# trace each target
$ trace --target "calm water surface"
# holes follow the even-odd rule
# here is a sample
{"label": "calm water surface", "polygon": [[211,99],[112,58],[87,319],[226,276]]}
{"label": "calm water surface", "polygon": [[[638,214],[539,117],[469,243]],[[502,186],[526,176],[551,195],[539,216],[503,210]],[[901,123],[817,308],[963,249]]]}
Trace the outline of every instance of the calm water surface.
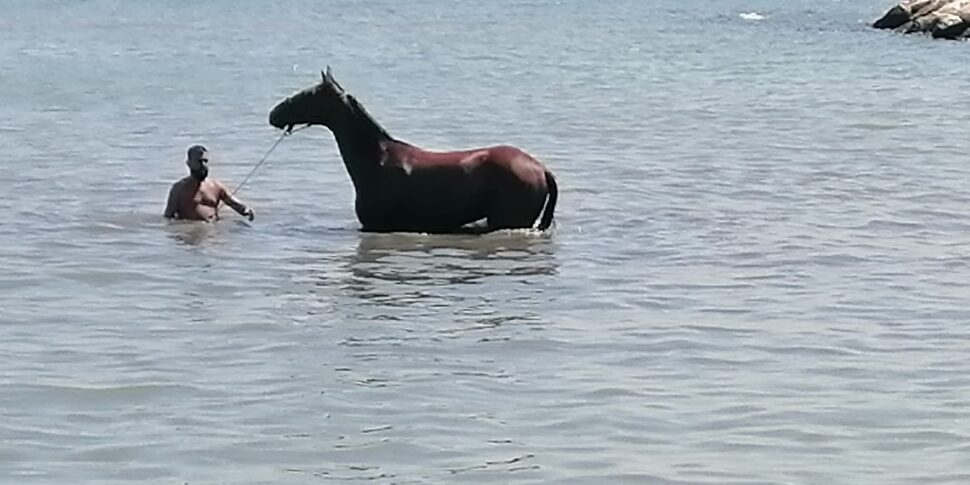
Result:
{"label": "calm water surface", "polygon": [[[967,111],[960,105],[970,87],[970,46],[872,31],[865,26],[892,2],[688,0],[683,2],[389,1],[206,2],[1,2],[0,22],[0,365],[0,483],[870,483],[970,483],[970,239]],[[184,149],[195,142],[210,146],[214,175],[234,187],[279,135],[265,122],[269,108],[282,97],[315,82],[327,64],[395,137],[439,150],[505,143],[521,146],[550,164],[561,180],[557,228],[549,234],[502,233],[479,237],[361,234],[352,211],[353,192],[329,132],[307,129],[284,141],[239,195],[258,210],[252,225],[233,215],[216,224],[165,223],[160,215],[168,186],[184,174]]]}

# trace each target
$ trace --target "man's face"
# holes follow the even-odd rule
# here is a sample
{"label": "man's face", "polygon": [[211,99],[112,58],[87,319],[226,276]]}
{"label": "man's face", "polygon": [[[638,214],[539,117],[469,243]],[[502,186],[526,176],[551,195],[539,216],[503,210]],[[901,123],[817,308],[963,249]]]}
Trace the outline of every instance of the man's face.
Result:
{"label": "man's face", "polygon": [[200,181],[204,181],[208,174],[209,169],[208,168],[209,159],[207,151],[203,151],[196,157],[189,157],[187,164],[193,177],[194,177]]}

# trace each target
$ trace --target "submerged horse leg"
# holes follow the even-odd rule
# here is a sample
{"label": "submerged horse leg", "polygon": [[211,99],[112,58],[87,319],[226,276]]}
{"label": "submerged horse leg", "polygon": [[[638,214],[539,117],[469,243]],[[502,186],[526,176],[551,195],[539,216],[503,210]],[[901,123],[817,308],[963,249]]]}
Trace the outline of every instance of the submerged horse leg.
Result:
{"label": "submerged horse leg", "polygon": [[539,213],[539,210],[523,212],[528,206],[519,206],[515,207],[503,204],[503,207],[488,217],[487,228],[486,232],[508,229],[532,229]]}
{"label": "submerged horse leg", "polygon": [[546,203],[550,188],[547,184],[546,170],[538,161],[518,149],[511,147],[501,147],[492,153],[493,167],[500,167],[494,174],[490,188],[489,206],[486,212],[489,230],[512,229],[532,229],[538,221]]}
{"label": "submerged horse leg", "polygon": [[541,187],[537,188],[517,181],[514,185],[502,187],[494,192],[495,196],[489,209],[487,219],[488,231],[507,229],[529,229],[533,227],[540,215],[546,199],[546,191]]}

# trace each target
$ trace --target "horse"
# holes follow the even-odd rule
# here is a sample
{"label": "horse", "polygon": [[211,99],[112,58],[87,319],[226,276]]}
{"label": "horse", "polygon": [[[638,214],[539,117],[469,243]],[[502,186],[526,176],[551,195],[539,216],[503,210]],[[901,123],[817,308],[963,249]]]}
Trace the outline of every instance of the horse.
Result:
{"label": "horse", "polygon": [[392,137],[365,109],[357,100],[339,85],[328,66],[320,83],[302,90],[278,103],[270,112],[268,122],[274,127],[289,132],[297,125],[321,125],[331,131],[355,190],[355,212],[364,232],[483,233],[504,229],[533,229],[544,231],[552,225],[558,192],[556,177],[538,160],[519,148],[505,145],[446,152],[428,151]]}

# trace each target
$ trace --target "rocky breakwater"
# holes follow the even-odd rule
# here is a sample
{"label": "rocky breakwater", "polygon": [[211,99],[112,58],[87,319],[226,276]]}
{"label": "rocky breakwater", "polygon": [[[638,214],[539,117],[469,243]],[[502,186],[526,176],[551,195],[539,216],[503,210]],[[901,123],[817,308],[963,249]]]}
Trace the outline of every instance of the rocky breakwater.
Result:
{"label": "rocky breakwater", "polygon": [[892,29],[905,33],[928,33],[935,38],[958,39],[970,37],[970,0],[904,0],[892,8],[872,25],[876,28],[885,29]]}

